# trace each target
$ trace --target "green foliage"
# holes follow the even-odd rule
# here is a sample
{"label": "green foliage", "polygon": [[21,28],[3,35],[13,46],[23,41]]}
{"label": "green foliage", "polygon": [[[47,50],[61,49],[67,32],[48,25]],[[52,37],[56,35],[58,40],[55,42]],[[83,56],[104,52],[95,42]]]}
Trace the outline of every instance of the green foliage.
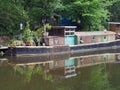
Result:
{"label": "green foliage", "polygon": [[[43,33],[44,29],[44,26],[41,27],[36,30],[36,31],[38,35]],[[51,25],[48,23],[46,23],[45,26],[46,30],[51,30]]]}
{"label": "green foliage", "polygon": [[115,21],[113,22],[117,21],[120,21],[119,17],[120,19],[120,7],[119,9],[120,4],[120,0],[114,0],[113,2],[115,3],[108,8],[110,8],[111,16],[111,21]]}
{"label": "green foliage", "polygon": [[32,42],[32,38],[31,31],[29,27],[29,23],[27,21],[27,24],[25,28],[23,38],[25,42]]}
{"label": "green foliage", "polygon": [[38,28],[36,32],[38,33],[36,34],[42,34],[42,32],[44,29],[45,28],[41,27],[39,28]]}
{"label": "green foliage", "polygon": [[28,8],[26,8],[28,12],[28,16],[30,17],[30,21],[31,25],[35,26],[33,25],[39,25],[39,23],[42,23],[42,19],[44,18],[48,19],[52,17],[53,17],[54,14],[58,15],[57,10],[58,10],[62,7],[61,0],[33,0],[29,1],[29,5],[28,3],[29,6],[26,7]]}
{"label": "green foliage", "polygon": [[[109,18],[110,17],[109,8],[110,6],[110,12],[111,10],[113,20],[115,20],[119,18],[120,17],[119,10],[120,12],[119,6],[120,0],[0,0],[0,35],[6,35],[11,37],[19,34],[24,31],[21,31],[20,29],[20,25],[21,21],[24,25],[26,21],[29,21],[30,25],[29,29],[30,28],[35,29],[36,25],[38,27],[42,26],[42,19],[46,19],[50,22],[48,19],[54,19],[54,16],[60,16],[64,15],[75,22],[81,21],[81,23],[77,26],[79,26],[81,30],[100,30],[102,27],[103,29],[105,24],[106,26],[106,22]],[[39,34],[41,31],[42,30],[39,30]],[[46,27],[47,29],[47,26]]]}
{"label": "green foliage", "polygon": [[39,33],[38,35],[37,31],[33,31],[32,33],[33,37],[33,41],[34,40],[38,42],[39,42]]}
{"label": "green foliage", "polygon": [[112,4],[112,2],[108,0],[104,1],[98,0],[74,0],[74,2],[72,1],[71,3],[67,4],[65,4],[66,8],[65,6],[66,13],[67,11],[66,16],[68,17],[74,21],[75,22],[77,22],[79,20],[81,21],[80,25],[81,29],[86,30],[101,30],[99,29],[103,28],[103,23],[109,18],[110,14],[107,8]]}
{"label": "green foliage", "polygon": [[7,44],[7,46],[18,46],[22,44],[22,41],[18,40],[12,40],[14,39],[11,40],[5,44]]}
{"label": "green foliage", "polygon": [[47,30],[51,30],[51,26],[48,22],[47,24],[46,22],[45,27]]}
{"label": "green foliage", "polygon": [[24,32],[20,30],[20,23],[26,24],[24,23],[27,21],[31,22],[30,23],[30,28],[34,29],[34,27],[38,26],[42,26],[39,24],[42,24],[42,19],[45,18],[52,18],[56,13],[56,15],[59,13],[57,13],[60,9],[62,7],[61,0],[0,0],[0,22],[1,20],[0,25],[0,35],[10,35],[8,36],[12,35],[13,36],[18,34],[22,32]]}
{"label": "green foliage", "polygon": [[19,25],[21,21],[25,20],[26,19],[25,15],[26,17],[26,12],[24,12],[23,7],[22,9],[20,5],[16,5],[15,1],[14,3],[13,0],[0,0],[0,22],[1,20],[0,25],[0,33],[1,35],[5,35],[9,36],[12,35],[12,36],[20,33]]}

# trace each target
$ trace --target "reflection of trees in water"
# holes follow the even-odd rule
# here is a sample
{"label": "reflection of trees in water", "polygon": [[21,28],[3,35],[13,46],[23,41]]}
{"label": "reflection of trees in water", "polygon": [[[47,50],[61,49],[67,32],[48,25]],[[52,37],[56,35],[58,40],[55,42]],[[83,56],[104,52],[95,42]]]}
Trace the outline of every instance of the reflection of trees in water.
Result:
{"label": "reflection of trees in water", "polygon": [[88,67],[86,70],[86,68],[82,68],[81,70],[83,69],[83,71],[79,73],[77,77],[75,77],[59,81],[57,81],[56,85],[58,89],[56,90],[116,90],[112,88],[108,79],[109,79],[109,74],[110,73],[106,72],[106,65],[104,64],[100,65],[97,65],[92,67]]}
{"label": "reflection of trees in water", "polygon": [[[77,69],[76,71],[79,72],[78,75],[78,76],[66,79],[60,78],[59,79],[56,77],[57,80],[53,80],[55,79],[55,75],[53,79],[53,77],[48,71],[48,67],[39,65],[34,65],[29,66],[31,65],[19,66],[15,66],[13,67],[9,65],[7,66],[6,64],[4,67],[0,67],[0,90],[119,90],[120,88],[118,87],[115,89],[112,88],[108,79],[110,77],[108,72],[108,68],[106,64],[101,64],[103,65],[99,65],[87,67]],[[114,78],[116,79],[119,79],[119,75],[120,75],[119,71],[119,67],[120,67],[118,64],[117,67],[114,63],[114,66],[108,67],[110,68],[109,70],[111,76],[114,76],[114,74],[117,74],[118,78]],[[113,75],[111,75],[112,73]],[[52,79],[52,83],[51,81]],[[118,81],[120,80],[116,80]],[[113,68],[114,67],[116,68]]]}
{"label": "reflection of trees in water", "polygon": [[78,87],[83,89],[81,90],[120,90],[116,88],[113,88],[113,86],[110,81],[109,78],[110,80],[110,72],[108,72],[108,68],[106,64],[105,63],[103,64],[98,65],[91,67],[83,68],[79,71],[82,71],[79,73],[81,73],[79,77],[81,81],[80,84],[82,86]]}
{"label": "reflection of trees in water", "polygon": [[96,66],[95,69],[94,67],[91,73],[90,72],[90,76],[88,82],[86,84],[86,89],[84,90],[90,90],[88,89],[97,90],[112,90],[110,87],[109,80],[108,79],[109,75],[108,72],[105,72],[106,67],[102,65],[98,65],[100,66]]}
{"label": "reflection of trees in water", "polygon": [[112,64],[108,65],[109,67],[108,71],[110,72],[110,82],[111,80],[110,84],[111,83],[113,88],[116,88],[112,90],[120,90],[120,63],[119,62],[117,63],[110,63]]}
{"label": "reflection of trees in water", "polygon": [[[14,67],[10,65],[6,65],[8,66],[0,67],[0,90],[47,90],[51,87],[52,87],[51,83],[52,77],[52,75],[48,73],[46,69],[44,70],[42,70],[41,66],[38,65],[34,66],[14,66]],[[46,86],[47,84],[47,88]]]}
{"label": "reflection of trees in water", "polygon": [[52,75],[48,74],[47,71],[48,70],[42,70],[42,69],[39,65],[31,66],[27,65],[25,66],[16,66],[14,69],[16,73],[16,75],[18,75],[22,76],[25,81],[26,82],[30,82],[30,81],[32,77],[32,76],[37,75],[38,75],[44,79],[47,80],[51,80],[52,79]]}

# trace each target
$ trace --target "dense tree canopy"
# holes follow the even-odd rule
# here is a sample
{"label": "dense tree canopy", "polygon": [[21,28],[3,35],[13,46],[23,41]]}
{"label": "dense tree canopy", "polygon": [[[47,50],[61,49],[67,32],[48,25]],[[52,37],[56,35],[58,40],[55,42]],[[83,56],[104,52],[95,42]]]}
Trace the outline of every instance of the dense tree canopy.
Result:
{"label": "dense tree canopy", "polygon": [[28,15],[30,19],[29,18],[31,25],[36,26],[34,25],[38,25],[42,23],[42,19],[46,19],[50,18],[55,14],[57,14],[55,12],[56,10],[61,8],[60,0],[43,0],[45,1],[41,0],[32,0],[28,2],[30,3],[26,5],[28,6],[25,6],[25,10],[28,11]]}
{"label": "dense tree canopy", "polygon": [[[39,27],[42,25],[42,20],[45,19],[47,19],[50,23],[53,19],[54,21],[54,16],[65,16],[69,19],[78,24],[79,28],[83,30],[99,30],[103,28],[106,21],[107,20],[108,20],[110,16],[109,7],[111,8],[116,8],[117,11],[119,11],[119,6],[120,0],[0,0],[0,31],[1,35],[15,35],[20,33],[21,32],[20,27],[20,23],[23,23],[25,27],[26,24],[24,23],[28,22],[30,23],[31,29],[35,29],[36,26]],[[119,17],[119,14],[117,14],[117,17]],[[115,2],[119,2],[118,4]],[[114,11],[112,9],[110,10]]]}
{"label": "dense tree canopy", "polygon": [[48,17],[48,18],[53,16],[55,12],[53,12],[61,7],[60,2],[60,0],[43,0],[45,1],[41,0],[0,0],[0,31],[4,33],[1,33],[1,35],[12,35],[19,34],[21,32],[20,29],[20,23],[26,24],[24,23],[28,21],[33,27],[42,23],[42,19]]}
{"label": "dense tree canopy", "polygon": [[[81,26],[80,28],[84,30],[99,30],[103,27],[103,23],[108,19],[110,14],[108,10],[108,6],[112,5],[113,2],[108,0],[103,1],[105,0],[75,0],[73,1],[71,0],[71,3],[66,4],[65,2],[66,8],[65,8],[67,12],[67,14],[65,15],[71,19],[76,22],[79,21],[79,22]],[[69,1],[67,0],[66,0],[67,2]]]}
{"label": "dense tree canopy", "polygon": [[115,3],[112,5],[111,5],[109,9],[110,9],[111,15],[111,19],[110,17],[111,20],[109,21],[113,21],[120,22],[120,7],[119,9],[120,4],[120,0],[115,0]]}
{"label": "dense tree canopy", "polygon": [[24,17],[25,19],[24,15],[21,14],[25,11],[19,6],[16,6],[15,3],[10,0],[0,0],[0,30],[1,32],[0,33],[4,35],[4,34],[7,35],[11,35],[19,33],[19,24]]}

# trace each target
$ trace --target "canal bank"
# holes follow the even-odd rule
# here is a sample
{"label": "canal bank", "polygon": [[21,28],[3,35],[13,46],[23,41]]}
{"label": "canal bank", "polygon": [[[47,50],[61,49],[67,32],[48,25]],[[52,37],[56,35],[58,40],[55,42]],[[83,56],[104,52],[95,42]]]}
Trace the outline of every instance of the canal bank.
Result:
{"label": "canal bank", "polygon": [[69,45],[52,46],[23,46],[9,47],[9,49],[4,53],[8,56],[21,56],[25,55],[23,56],[28,55],[26,56],[31,55],[40,55],[45,56],[43,55],[48,56],[52,56],[62,54],[67,54],[71,55],[69,54],[80,53],[85,53],[96,52],[108,50],[111,50],[120,48],[120,40],[116,40],[116,41],[104,43],[87,44],[77,45],[71,45],[67,46]]}

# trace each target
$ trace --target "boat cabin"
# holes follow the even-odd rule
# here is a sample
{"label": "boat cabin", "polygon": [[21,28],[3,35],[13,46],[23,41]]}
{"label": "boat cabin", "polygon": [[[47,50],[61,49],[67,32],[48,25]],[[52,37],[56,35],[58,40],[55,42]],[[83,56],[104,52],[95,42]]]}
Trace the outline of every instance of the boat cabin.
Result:
{"label": "boat cabin", "polygon": [[91,32],[75,32],[75,34],[77,37],[77,44],[87,44],[94,43],[107,42],[114,41],[115,39],[115,37],[116,33],[111,31],[93,31]]}
{"label": "boat cabin", "polygon": [[120,34],[120,22],[109,22],[109,27],[110,31],[117,32],[115,33]]}
{"label": "boat cabin", "polygon": [[51,30],[49,30],[49,36],[47,40],[49,42],[48,45],[75,45],[76,44],[75,39],[76,41],[75,33],[75,29],[78,27],[74,26],[52,26]]}
{"label": "boat cabin", "polygon": [[116,39],[120,39],[120,22],[109,22],[109,27],[110,31],[116,32]]}

